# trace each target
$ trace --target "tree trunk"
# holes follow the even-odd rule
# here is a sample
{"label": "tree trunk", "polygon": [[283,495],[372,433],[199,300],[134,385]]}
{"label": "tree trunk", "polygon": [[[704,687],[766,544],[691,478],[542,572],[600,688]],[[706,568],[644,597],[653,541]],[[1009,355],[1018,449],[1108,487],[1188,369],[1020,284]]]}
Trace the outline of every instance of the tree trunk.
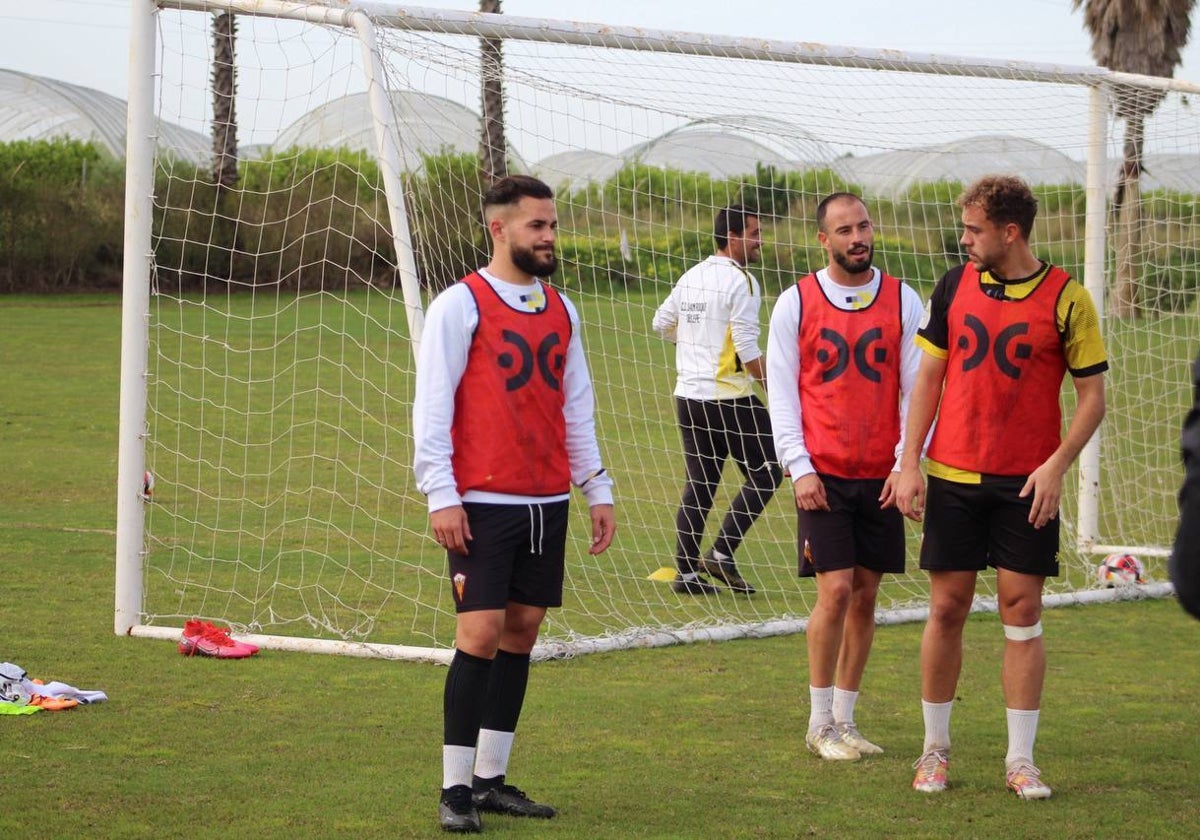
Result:
{"label": "tree trunk", "polygon": [[[507,175],[507,150],[505,138],[502,43],[500,39],[481,38],[480,43],[481,69],[481,126],[480,163],[486,184]],[[480,12],[500,14],[501,0],[480,0]]]}
{"label": "tree trunk", "polygon": [[213,29],[214,54],[212,75],[213,105],[213,180],[217,187],[219,195],[237,185],[238,175],[237,123],[235,108],[235,39],[236,27],[234,15],[230,13],[221,13],[214,18]]}
{"label": "tree trunk", "polygon": [[227,209],[229,194],[238,182],[237,155],[237,123],[235,109],[236,77],[235,60],[235,43],[236,23],[233,13],[221,13],[213,18],[213,64],[212,68],[213,144],[212,177],[216,190],[207,262],[207,275],[222,281],[232,281],[235,272],[234,261],[239,233],[237,221]]}
{"label": "tree trunk", "polygon": [[1139,313],[1139,290],[1142,265],[1142,211],[1140,193],[1140,165],[1144,141],[1144,117],[1131,115],[1126,118],[1126,134],[1124,144],[1124,158],[1114,203],[1116,214],[1114,234],[1115,266],[1114,282],[1109,291],[1107,314],[1118,319],[1134,319]]}

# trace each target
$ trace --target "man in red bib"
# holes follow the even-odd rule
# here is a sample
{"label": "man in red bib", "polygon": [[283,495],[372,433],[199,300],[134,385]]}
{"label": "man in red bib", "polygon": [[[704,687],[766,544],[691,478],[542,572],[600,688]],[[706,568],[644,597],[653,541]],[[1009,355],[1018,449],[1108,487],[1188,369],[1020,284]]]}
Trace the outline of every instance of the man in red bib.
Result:
{"label": "man in red bib", "polygon": [[483,213],[494,248],[491,263],[444,291],[429,306],[419,352],[414,403],[415,473],[418,487],[428,498],[432,535],[447,552],[450,583],[457,613],[455,647],[444,690],[443,782],[438,814],[444,831],[481,831],[480,811],[553,818],[555,809],[532,800],[504,780],[527,684],[531,654],[548,607],[561,607],[570,486],[579,486],[588,502],[592,527],[589,553],[600,554],[610,545],[615,529],[610,478],[602,466],[594,425],[594,394],[579,334],[579,317],[570,301],[544,281],[556,271],[557,216],[551,188],[528,175],[498,180],[484,197]]}
{"label": "man in red bib", "polygon": [[850,193],[835,193],[822,200],[817,209],[818,238],[830,258],[826,267],[804,277],[780,296],[772,313],[767,357],[768,395],[776,452],[791,476],[797,510],[799,573],[816,578],[817,598],[806,629],[811,707],[806,743],[815,754],[828,760],[851,760],[883,750],[862,736],[855,723],[854,710],[874,634],[876,595],[883,575],[905,570],[904,520],[894,507],[893,486],[898,474],[898,455],[904,448],[903,419],[921,355],[913,342],[922,317],[922,304],[915,290],[873,266],[874,227],[864,202]]}
{"label": "man in red bib", "polygon": [[[1007,710],[1006,786],[1023,799],[1043,799],[1052,795],[1033,760],[1045,666],[1041,618],[1044,579],[1058,574],[1059,523],[1057,517],[1064,474],[1097,428],[1105,413],[1104,372],[1108,367],[1096,309],[1088,292],[1062,270],[1037,258],[1028,244],[1038,204],[1027,184],[1015,177],[989,176],[971,185],[959,200],[968,264],[950,270],[937,284],[916,342],[924,351],[908,416],[906,437],[923,439],[938,414],[928,452],[928,499],[920,471],[920,450],[905,450],[896,499],[902,514],[925,522],[920,564],[930,575],[930,612],[922,640],[921,673],[925,743],[912,787],[921,792],[945,791],[950,747],[949,721],[962,661],[962,630],[973,601],[978,572],[995,567],[999,610],[1005,641],[1001,678]],[[1078,400],[1066,436],[1062,438],[1059,394],[1065,373],[1070,372]]]}

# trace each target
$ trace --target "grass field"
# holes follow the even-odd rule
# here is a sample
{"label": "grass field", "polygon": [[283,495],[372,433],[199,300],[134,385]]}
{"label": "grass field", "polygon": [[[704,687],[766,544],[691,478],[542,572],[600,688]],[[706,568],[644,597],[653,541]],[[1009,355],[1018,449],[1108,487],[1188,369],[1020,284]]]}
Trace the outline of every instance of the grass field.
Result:
{"label": "grass field", "polygon": [[[37,676],[108,691],[109,703],[60,713],[1,718],[0,759],[8,769],[0,786],[0,827],[9,833],[116,838],[436,837],[435,801],[440,779],[441,686],[446,671],[436,666],[272,652],[241,662],[184,659],[170,643],[115,637],[112,624],[119,300],[112,298],[0,299],[0,592],[0,656]],[[804,751],[807,676],[802,636],[604,654],[536,664],[511,771],[513,781],[562,809],[552,823],[487,820],[493,836],[535,838],[741,838],[846,837],[1191,838],[1200,824],[1200,643],[1200,625],[1168,600],[1052,610],[1045,618],[1050,665],[1038,757],[1056,794],[1048,803],[1020,803],[1001,789],[1004,728],[998,674],[1001,634],[995,615],[978,615],[967,623],[965,664],[954,720],[953,789],[941,797],[916,795],[908,787],[921,736],[917,666],[920,625],[880,628],[859,711],[859,724],[889,752],[853,765],[823,764]],[[621,538],[636,541],[627,520]]]}

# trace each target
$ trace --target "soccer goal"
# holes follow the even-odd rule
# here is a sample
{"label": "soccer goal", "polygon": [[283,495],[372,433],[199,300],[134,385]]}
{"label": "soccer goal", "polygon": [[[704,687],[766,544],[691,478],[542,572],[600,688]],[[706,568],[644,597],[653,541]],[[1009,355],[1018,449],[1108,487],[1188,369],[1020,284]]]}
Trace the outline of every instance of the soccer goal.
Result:
{"label": "soccer goal", "polygon": [[[961,260],[955,199],[964,182],[996,170],[1023,175],[1040,196],[1034,249],[1082,279],[1102,308],[1111,362],[1108,417],[1072,475],[1064,510],[1064,574],[1050,585],[1052,605],[1169,592],[1163,559],[1174,534],[1179,424],[1190,402],[1190,361],[1200,347],[1196,295],[1200,279],[1200,116],[1187,102],[1200,86],[1098,70],[839,47],[406,7],[391,4],[265,0],[134,0],[132,22],[121,388],[115,631],[169,639],[193,616],[224,623],[269,647],[445,661],[453,644],[454,618],[442,551],[430,537],[426,506],[412,479],[411,398],[423,309],[433,294],[488,259],[478,207],[490,171],[530,171],[552,184],[559,196],[561,286],[577,305],[597,393],[597,422],[606,463],[616,480],[619,533],[606,555],[588,556],[586,514],[575,502],[564,607],[550,613],[538,656],[802,631],[815,596],[813,582],[797,580],[794,505],[785,485],[745,541],[736,559],[759,594],[681,600],[661,578],[671,561],[683,466],[673,409],[673,350],[650,331],[651,314],[683,270],[711,253],[715,210],[736,201],[759,208],[767,242],[755,271],[765,291],[764,327],[779,291],[824,260],[813,227],[820,197],[845,188],[863,194],[877,224],[877,263],[928,296],[937,277]],[[914,564],[919,533],[912,529],[909,573],[884,583],[880,621],[922,617],[927,583]],[[1092,573],[1099,556],[1118,549],[1142,555],[1151,583],[1103,590]],[[1116,189],[1128,137],[1143,136],[1140,179]],[[995,605],[984,575],[978,607]],[[736,482],[731,465],[717,511]]]}

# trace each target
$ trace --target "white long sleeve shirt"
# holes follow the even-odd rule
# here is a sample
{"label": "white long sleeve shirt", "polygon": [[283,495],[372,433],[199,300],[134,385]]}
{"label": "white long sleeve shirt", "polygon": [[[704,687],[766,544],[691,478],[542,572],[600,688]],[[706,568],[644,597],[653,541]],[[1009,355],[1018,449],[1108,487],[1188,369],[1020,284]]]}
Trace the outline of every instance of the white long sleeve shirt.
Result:
{"label": "white long sleeve shirt", "polygon": [[[798,335],[801,306],[798,287],[794,284],[778,298],[771,315],[766,363],[768,386],[768,403],[777,457],[788,470],[792,481],[815,472],[804,437],[799,389],[800,361]],[[901,283],[902,330],[900,368],[900,439],[895,449],[897,470],[905,444],[904,431],[911,393],[922,355],[915,343],[915,336],[925,312],[919,296],[909,285]],[[835,282],[824,268],[817,272],[817,279],[828,300],[841,309],[852,310],[864,307],[874,300],[880,287],[881,275],[876,267],[871,281],[864,286],[846,287]]]}
{"label": "white long sleeve shirt", "polygon": [[652,328],[676,345],[677,384],[673,394],[687,399],[704,400],[721,400],[750,396],[753,392],[753,379],[743,366],[762,356],[759,346],[761,293],[757,279],[729,256],[713,255],[685,272],[653,317]]}
{"label": "white long sleeve shirt", "polygon": [[[472,293],[461,282],[446,289],[428,306],[419,352],[414,403],[414,470],[418,488],[427,496],[430,512],[468,502],[503,504],[534,503],[567,499],[569,494],[533,497],[471,490],[460,498],[451,462],[453,448],[451,436],[456,391],[466,369],[469,348],[480,316]],[[562,379],[567,452],[572,482],[582,489],[589,505],[612,504],[612,478],[603,469],[594,424],[595,397],[580,334],[580,320],[576,309],[565,296],[561,296],[572,325]],[[543,287],[511,284],[481,269],[479,273],[497,292],[506,305],[537,312],[547,304]]]}

